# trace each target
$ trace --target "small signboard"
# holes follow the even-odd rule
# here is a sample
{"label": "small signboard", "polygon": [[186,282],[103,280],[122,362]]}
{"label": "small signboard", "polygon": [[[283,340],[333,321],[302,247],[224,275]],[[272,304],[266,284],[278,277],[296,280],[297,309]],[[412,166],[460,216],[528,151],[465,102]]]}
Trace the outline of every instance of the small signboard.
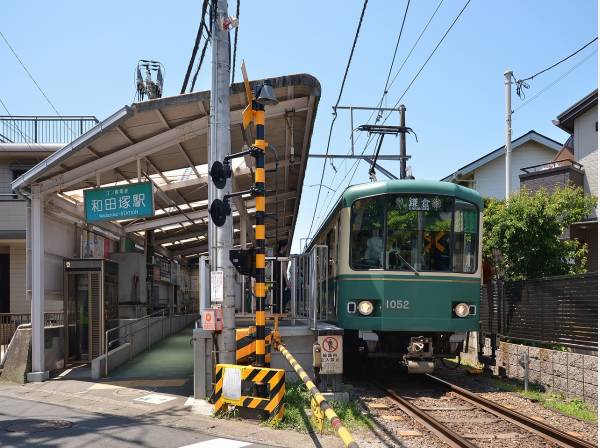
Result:
{"label": "small signboard", "polygon": [[224,275],[223,271],[211,271],[211,283],[210,281],[211,289],[211,302],[222,302],[224,293],[223,294],[224,284],[223,286],[224,280]]}
{"label": "small signboard", "polygon": [[321,347],[321,367],[320,374],[343,374],[343,349],[342,336],[338,335],[318,336],[318,342]]}
{"label": "small signboard", "polygon": [[92,189],[84,190],[84,202],[86,221],[91,222],[149,217],[154,216],[153,187],[151,182],[144,182],[124,185]]}

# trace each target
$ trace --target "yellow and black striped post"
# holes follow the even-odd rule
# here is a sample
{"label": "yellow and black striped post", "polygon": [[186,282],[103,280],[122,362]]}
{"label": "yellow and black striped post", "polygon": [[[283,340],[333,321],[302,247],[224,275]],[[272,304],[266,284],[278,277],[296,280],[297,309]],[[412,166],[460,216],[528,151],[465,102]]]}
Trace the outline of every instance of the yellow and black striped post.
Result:
{"label": "yellow and black striped post", "polygon": [[358,448],[358,445],[353,438],[352,434],[344,427],[340,419],[325,398],[319,391],[308,375],[287,349],[282,344],[278,344],[278,349],[285,357],[300,378],[304,383],[312,397],[314,398],[337,434],[342,440],[346,448]]}
{"label": "yellow and black striped post", "polygon": [[265,113],[264,105],[259,103],[254,98],[252,102],[256,132],[256,136],[254,147],[258,150],[256,155],[255,186],[255,238],[255,270],[256,321],[255,319],[256,331],[256,340],[255,344],[256,352],[256,366],[265,366],[265,298],[266,294],[265,275],[265,239],[266,235],[265,224],[265,151],[267,144],[264,138],[264,123]]}

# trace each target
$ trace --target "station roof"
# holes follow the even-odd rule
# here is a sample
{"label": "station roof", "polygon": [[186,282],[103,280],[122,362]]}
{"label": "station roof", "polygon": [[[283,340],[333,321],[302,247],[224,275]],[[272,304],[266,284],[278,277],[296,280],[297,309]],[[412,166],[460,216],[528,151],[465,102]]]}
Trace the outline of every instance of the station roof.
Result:
{"label": "station roof", "polygon": [[[32,185],[38,184],[48,203],[83,217],[83,189],[132,183],[137,182],[139,165],[142,181],[151,181],[155,187],[155,216],[151,218],[113,222],[104,228],[120,236],[135,234],[142,235],[145,230],[154,229],[156,243],[166,249],[169,255],[189,257],[207,252],[208,198],[208,160],[210,108],[210,91],[203,91],[135,103],[120,109],[72,142],[58,150],[13,182],[12,189],[28,196]],[[279,243],[284,252],[289,252],[299,206],[309,148],[320,95],[320,85],[317,79],[306,74],[269,78],[280,103],[267,107],[265,114],[265,138],[276,151],[278,162],[272,151],[266,151],[267,190],[272,192],[267,194],[267,213],[278,213],[278,228]],[[231,153],[239,152],[254,141],[253,125],[244,130],[242,126],[242,111],[247,104],[242,82],[231,86]],[[254,160],[249,156],[233,160],[233,191],[247,190],[253,185]],[[247,217],[254,213],[254,199],[249,195],[233,202],[236,245],[239,240],[239,216]],[[275,244],[275,221],[269,221],[267,245]],[[248,242],[252,241],[252,219],[248,224]],[[251,85],[263,82],[257,79]]]}

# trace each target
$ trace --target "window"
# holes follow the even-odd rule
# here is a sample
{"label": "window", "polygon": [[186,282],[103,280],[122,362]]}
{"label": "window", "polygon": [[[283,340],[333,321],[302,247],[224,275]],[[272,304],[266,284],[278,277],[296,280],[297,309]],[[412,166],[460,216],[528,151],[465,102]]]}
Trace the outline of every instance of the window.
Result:
{"label": "window", "polygon": [[382,269],[384,260],[383,243],[383,231],[385,203],[383,197],[377,197],[360,200],[355,202],[352,207],[351,232],[351,266],[357,269]]}
{"label": "window", "polygon": [[454,237],[453,260],[453,272],[474,272],[476,268],[478,219],[478,212],[476,207],[472,204],[456,199],[454,215]]}
{"label": "window", "polygon": [[409,271],[460,272],[470,273],[475,272],[477,264],[477,245],[478,211],[476,205],[449,196],[416,194],[380,196],[356,201],[352,207],[351,230],[351,267],[355,269],[383,269],[395,271]]}
{"label": "window", "polygon": [[[28,170],[28,168],[12,168],[12,181],[16,180],[18,178],[22,175],[26,173]],[[19,197],[15,194],[13,194],[13,199],[17,199]]]}

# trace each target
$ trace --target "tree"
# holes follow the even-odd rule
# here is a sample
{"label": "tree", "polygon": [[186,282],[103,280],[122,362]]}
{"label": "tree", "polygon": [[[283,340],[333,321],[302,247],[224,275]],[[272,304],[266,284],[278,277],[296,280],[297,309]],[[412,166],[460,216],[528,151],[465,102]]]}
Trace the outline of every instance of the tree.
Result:
{"label": "tree", "polygon": [[584,194],[581,188],[565,187],[550,193],[543,189],[533,193],[523,190],[509,198],[508,202],[492,199],[486,200],[483,222],[484,229],[483,242],[484,259],[490,263],[498,273],[508,280],[517,280],[567,274],[584,273],[587,260],[587,246],[578,241],[564,238],[565,232],[572,223],[581,221],[590,216],[596,204],[596,197]]}

